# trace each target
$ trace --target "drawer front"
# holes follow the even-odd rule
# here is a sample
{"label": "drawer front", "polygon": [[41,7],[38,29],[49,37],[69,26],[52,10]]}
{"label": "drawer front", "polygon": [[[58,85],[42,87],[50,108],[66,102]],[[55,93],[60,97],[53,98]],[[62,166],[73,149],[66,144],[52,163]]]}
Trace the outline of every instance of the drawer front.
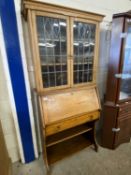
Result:
{"label": "drawer front", "polygon": [[121,105],[119,109],[119,117],[123,118],[124,117],[131,117],[131,103],[126,104],[122,105]]}
{"label": "drawer front", "polygon": [[116,132],[115,141],[115,146],[117,146],[121,144],[122,143],[129,142],[130,141],[131,133],[131,117],[126,117],[128,118],[119,118],[117,121],[117,129],[120,129],[118,130],[120,131]]}
{"label": "drawer front", "polygon": [[81,124],[95,120],[99,118],[100,113],[99,111],[95,111],[95,112],[90,113],[80,116],[68,118],[68,119],[60,121],[56,123],[53,123],[49,125],[47,125],[45,129],[46,135],[47,136],[54,134],[58,132],[60,132],[67,129],[74,127]]}

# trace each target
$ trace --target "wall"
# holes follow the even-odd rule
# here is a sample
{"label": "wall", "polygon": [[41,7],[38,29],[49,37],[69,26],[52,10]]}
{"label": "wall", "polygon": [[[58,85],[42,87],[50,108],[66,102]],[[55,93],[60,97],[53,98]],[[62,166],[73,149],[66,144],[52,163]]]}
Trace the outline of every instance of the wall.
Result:
{"label": "wall", "polygon": [[5,73],[3,68],[1,52],[0,54],[0,119],[1,121],[4,134],[7,147],[9,154],[12,160],[12,162],[18,161],[19,159],[18,144],[16,139],[16,135],[14,123],[12,114],[10,105],[8,92],[7,87],[7,82],[5,77]]}
{"label": "wall", "polygon": [[[110,43],[110,37],[111,23],[112,14],[119,12],[128,11],[131,6],[131,1],[127,0],[117,0],[113,1],[113,0],[108,1],[102,0],[92,0],[94,1],[86,0],[61,0],[63,1],[57,0],[41,0],[44,2],[52,3],[70,7],[82,10],[85,10],[98,13],[103,13],[101,14],[107,15],[106,16],[101,24],[100,48],[99,64],[98,69],[98,77],[97,81],[99,89],[101,99],[103,99],[103,95],[105,91],[106,78],[107,74],[108,62]],[[1,60],[3,59],[0,54],[0,119],[2,122],[2,124],[6,141],[8,150],[13,162],[18,161],[20,157],[19,156],[18,147],[13,119],[10,106],[9,101],[7,86],[6,79],[4,75],[5,74]],[[35,87],[34,75],[32,63],[32,58],[30,51],[28,34],[27,29],[27,24],[24,20],[23,22],[23,26],[19,25],[20,29],[24,28],[24,36],[26,40],[25,46],[27,53],[27,62],[28,66],[27,67],[30,79],[31,88]],[[19,8],[20,4],[18,0],[17,15],[20,15],[20,11]],[[19,38],[23,38],[22,32]],[[35,117],[37,119],[37,113],[36,112]],[[40,137],[39,133],[37,137]],[[39,127],[37,130],[39,131]]]}
{"label": "wall", "polygon": [[35,0],[38,1],[50,3],[57,4],[61,5],[78,9],[92,12],[99,13],[106,15],[105,19],[103,20],[106,21],[111,21],[112,17],[112,14],[126,11],[130,10],[131,5],[131,1],[129,0],[117,0],[113,1],[113,0],[108,1],[102,0],[91,0],[93,1],[87,0],[72,0],[74,1],[66,0],[61,0],[63,1],[55,0]]}

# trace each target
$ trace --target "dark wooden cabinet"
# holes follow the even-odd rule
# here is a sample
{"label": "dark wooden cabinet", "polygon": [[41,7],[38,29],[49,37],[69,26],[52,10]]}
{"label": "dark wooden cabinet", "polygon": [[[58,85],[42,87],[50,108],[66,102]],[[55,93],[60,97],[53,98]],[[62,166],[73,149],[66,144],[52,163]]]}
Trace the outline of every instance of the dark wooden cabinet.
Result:
{"label": "dark wooden cabinet", "polygon": [[102,146],[107,148],[114,149],[119,145],[122,143],[128,142],[130,141],[131,133],[131,11],[128,12],[114,15],[113,16],[111,43],[110,54],[109,66],[107,82],[107,87],[105,99],[104,110],[103,132],[102,133]]}

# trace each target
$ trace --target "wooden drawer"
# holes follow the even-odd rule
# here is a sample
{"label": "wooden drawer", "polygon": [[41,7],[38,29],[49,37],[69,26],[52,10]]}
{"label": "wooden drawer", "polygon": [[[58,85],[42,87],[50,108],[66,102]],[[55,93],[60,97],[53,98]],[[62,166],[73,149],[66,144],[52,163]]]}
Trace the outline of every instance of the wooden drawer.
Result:
{"label": "wooden drawer", "polygon": [[119,109],[119,117],[123,118],[124,117],[130,117],[131,115],[131,103],[129,103],[127,104],[121,105]]}
{"label": "wooden drawer", "polygon": [[120,131],[116,132],[115,139],[115,146],[117,146],[122,143],[129,142],[130,141],[131,133],[131,117],[126,117],[128,118],[119,118],[117,121],[117,127],[119,130]]}
{"label": "wooden drawer", "polygon": [[94,111],[96,112],[92,112],[84,115],[72,117],[65,120],[62,120],[58,122],[53,123],[49,125],[46,125],[45,130],[46,136],[48,136],[64,130],[77,126],[84,123],[98,119],[99,117],[100,112],[98,111]]}

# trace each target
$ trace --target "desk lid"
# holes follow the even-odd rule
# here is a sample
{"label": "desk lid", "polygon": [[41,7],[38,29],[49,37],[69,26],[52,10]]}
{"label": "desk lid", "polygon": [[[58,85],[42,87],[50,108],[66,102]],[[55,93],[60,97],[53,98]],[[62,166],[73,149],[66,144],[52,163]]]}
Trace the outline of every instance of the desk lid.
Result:
{"label": "desk lid", "polygon": [[95,86],[94,88],[88,89],[83,89],[67,92],[63,92],[56,94],[45,95],[41,97],[43,109],[44,115],[44,120],[46,125],[50,124],[50,123],[62,120],[67,118],[70,117],[83,114],[97,110],[101,109],[100,108],[100,106],[98,96],[96,90]]}

